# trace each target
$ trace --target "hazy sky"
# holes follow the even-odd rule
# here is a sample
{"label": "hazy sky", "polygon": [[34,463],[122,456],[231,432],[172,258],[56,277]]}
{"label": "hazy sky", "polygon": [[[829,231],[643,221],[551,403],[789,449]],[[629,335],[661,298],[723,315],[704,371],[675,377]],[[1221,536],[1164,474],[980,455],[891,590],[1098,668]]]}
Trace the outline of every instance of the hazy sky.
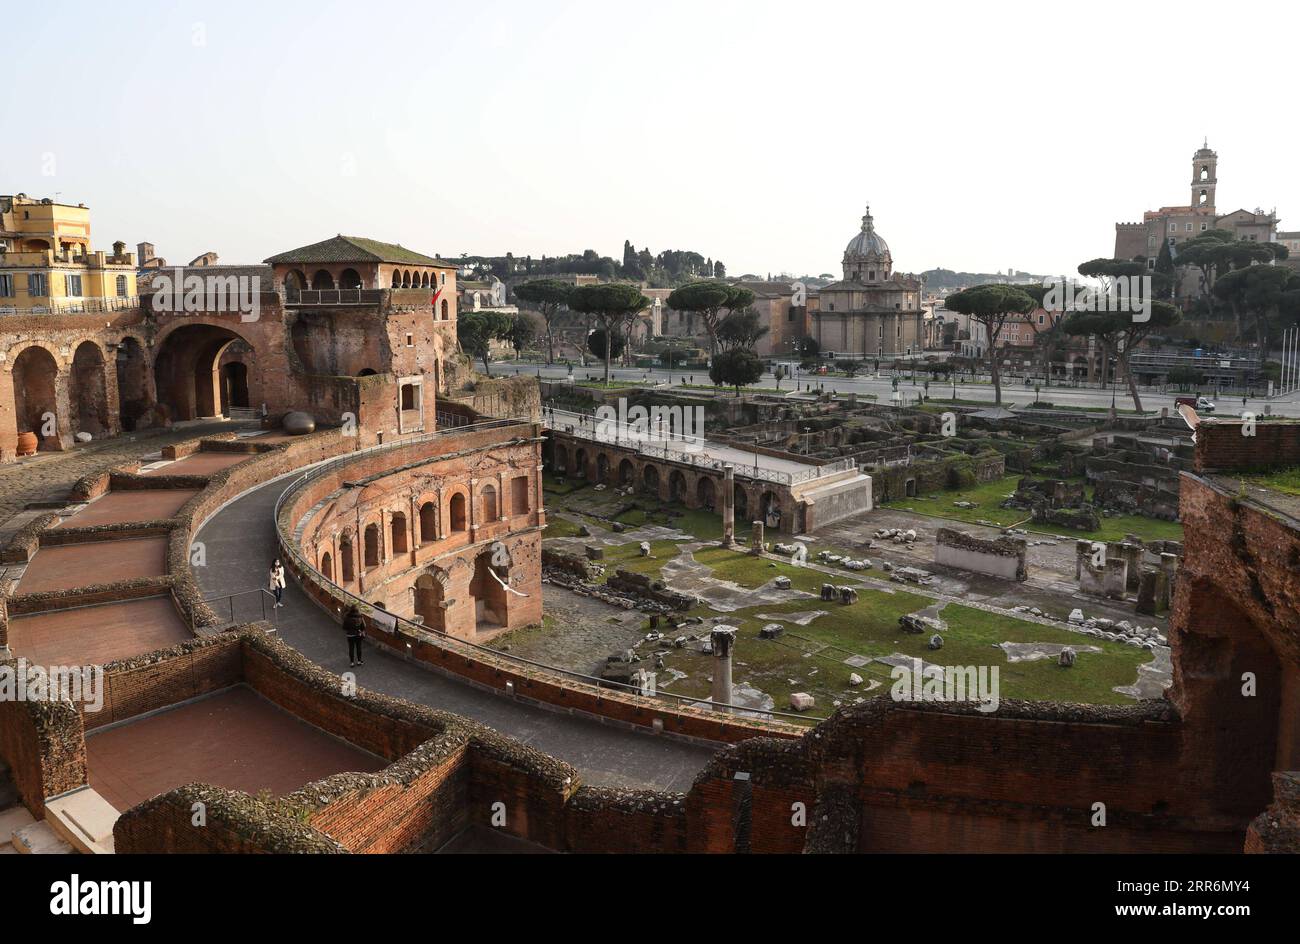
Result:
{"label": "hazy sky", "polygon": [[868,200],[897,267],[1058,272],[1113,249],[1114,221],[1139,219],[1143,209],[1188,202],[1192,154],[1206,134],[1219,155],[1218,208],[1277,208],[1284,228],[1300,228],[1300,127],[1292,115],[1297,3],[998,3],[646,2],[305,2],[106,3],[8,4],[0,190],[89,204],[96,247],[148,240],[173,264],[212,249],[226,262],[249,262],[341,232],[393,241],[432,254],[554,254],[590,248],[618,258],[624,239],[653,250],[692,249],[726,262],[729,272],[835,272]]}

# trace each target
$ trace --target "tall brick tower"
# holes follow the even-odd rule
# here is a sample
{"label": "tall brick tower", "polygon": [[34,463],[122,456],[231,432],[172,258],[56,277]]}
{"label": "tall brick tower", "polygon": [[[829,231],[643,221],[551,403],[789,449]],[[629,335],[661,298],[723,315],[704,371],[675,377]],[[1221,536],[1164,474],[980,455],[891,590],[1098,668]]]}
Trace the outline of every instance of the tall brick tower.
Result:
{"label": "tall brick tower", "polygon": [[1217,181],[1217,153],[1208,148],[1208,139],[1201,148],[1195,152],[1193,160],[1193,173],[1190,206],[1194,209],[1213,213],[1215,205],[1215,192]]}

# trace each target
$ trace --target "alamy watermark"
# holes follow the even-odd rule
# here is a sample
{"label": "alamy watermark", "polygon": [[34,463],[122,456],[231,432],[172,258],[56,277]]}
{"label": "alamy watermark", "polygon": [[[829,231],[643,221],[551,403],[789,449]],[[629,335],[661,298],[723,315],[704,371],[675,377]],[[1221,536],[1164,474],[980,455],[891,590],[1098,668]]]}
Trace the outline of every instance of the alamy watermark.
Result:
{"label": "alamy watermark", "polygon": [[686,452],[699,452],[704,446],[705,410],[699,406],[629,406],[627,398],[619,398],[617,407],[607,404],[597,407],[594,417],[594,434],[598,441],[614,444],[645,444],[669,447]]}
{"label": "alamy watermark", "polygon": [[255,322],[260,318],[261,276],[246,276],[187,273],[183,267],[175,267],[172,274],[162,272],[153,278],[153,309],[159,313],[192,314],[239,312],[241,322]]}
{"label": "alamy watermark", "polygon": [[896,665],[891,670],[892,683],[890,693],[894,701],[907,702],[974,703],[980,712],[995,712],[1000,704],[1000,671],[998,666],[925,665],[919,658],[912,658],[909,665]]}
{"label": "alamy watermark", "polygon": [[1133,323],[1144,323],[1151,319],[1153,294],[1151,277],[1146,275],[1136,276],[1116,276],[1107,278],[1102,286],[1098,287],[1061,276],[1044,278],[1042,285],[1046,290],[1041,307],[1049,311],[1078,312],[1115,312],[1132,314]]}
{"label": "alamy watermark", "polygon": [[86,711],[97,712],[102,709],[104,697],[104,673],[102,667],[94,665],[80,666],[38,666],[20,657],[16,662],[0,665],[0,701],[67,701],[84,704]]}

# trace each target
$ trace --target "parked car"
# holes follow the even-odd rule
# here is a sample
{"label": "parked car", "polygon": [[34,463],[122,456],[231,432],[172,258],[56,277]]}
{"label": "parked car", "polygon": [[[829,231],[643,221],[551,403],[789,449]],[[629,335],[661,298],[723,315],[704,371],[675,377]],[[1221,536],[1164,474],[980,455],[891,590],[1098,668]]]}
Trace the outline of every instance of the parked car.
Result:
{"label": "parked car", "polygon": [[1191,397],[1193,396],[1179,396],[1175,398],[1175,408],[1181,405],[1186,405],[1192,408],[1198,412],[1211,413],[1215,412],[1215,403],[1208,398],[1203,396]]}

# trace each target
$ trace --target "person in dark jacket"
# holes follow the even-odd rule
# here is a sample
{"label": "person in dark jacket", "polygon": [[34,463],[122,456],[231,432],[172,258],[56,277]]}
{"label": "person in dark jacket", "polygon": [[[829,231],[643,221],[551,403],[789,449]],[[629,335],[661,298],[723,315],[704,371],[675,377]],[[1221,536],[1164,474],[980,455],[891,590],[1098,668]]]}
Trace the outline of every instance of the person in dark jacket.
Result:
{"label": "person in dark jacket", "polygon": [[365,629],[365,622],[358,607],[354,604],[348,607],[344,614],[343,621],[343,628],[347,637],[350,663],[351,666],[364,665],[364,661],[362,657],[362,641]]}

